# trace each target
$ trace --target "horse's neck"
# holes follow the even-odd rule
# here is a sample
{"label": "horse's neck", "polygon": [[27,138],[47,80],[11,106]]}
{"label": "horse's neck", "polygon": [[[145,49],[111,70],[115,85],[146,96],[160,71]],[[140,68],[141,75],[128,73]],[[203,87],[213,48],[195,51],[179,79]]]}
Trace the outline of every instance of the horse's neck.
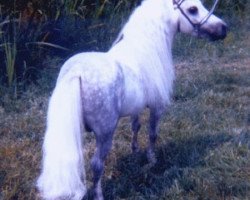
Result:
{"label": "horse's neck", "polygon": [[168,96],[172,86],[173,78],[172,53],[171,55],[172,42],[177,29],[177,25],[173,6],[171,0],[145,0],[140,7],[137,8],[131,16],[129,20],[122,30],[118,39],[114,45],[110,50],[110,54],[122,65],[140,73],[139,75],[144,78],[148,85],[151,85],[151,91],[147,91],[153,95],[153,90],[159,89],[162,96]]}
{"label": "horse's neck", "polygon": [[170,60],[171,55],[172,43],[175,34],[177,30],[177,25],[175,13],[172,2],[171,0],[144,0],[141,5],[135,10],[122,30],[119,35],[117,39],[112,46],[111,51],[114,49],[114,51],[122,51],[125,53],[128,49],[136,51],[136,60],[140,57],[144,59],[150,55],[157,55],[161,61],[165,60],[164,58],[168,57],[167,60]]}

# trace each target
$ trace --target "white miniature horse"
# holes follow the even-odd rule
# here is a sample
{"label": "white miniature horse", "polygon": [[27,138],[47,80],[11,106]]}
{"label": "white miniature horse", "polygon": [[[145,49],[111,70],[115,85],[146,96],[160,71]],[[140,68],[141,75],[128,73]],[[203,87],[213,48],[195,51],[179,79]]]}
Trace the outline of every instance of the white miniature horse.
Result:
{"label": "white miniature horse", "polygon": [[93,173],[93,184],[94,198],[99,200],[103,199],[101,184],[101,177],[103,173],[105,159],[111,148],[113,134],[117,125],[119,118],[125,116],[131,116],[133,133],[132,150],[138,151],[137,134],[140,128],[139,115],[146,107],[150,109],[149,130],[149,138],[148,157],[149,161],[155,163],[154,147],[157,135],[157,125],[160,118],[170,103],[174,77],[174,70],[171,51],[173,39],[177,32],[184,32],[199,37],[207,37],[213,40],[225,38],[227,29],[223,21],[207,11],[199,0],[145,0],[132,14],[109,51],[104,53],[83,53],[75,55],[66,61],[62,68],[50,101],[48,110],[47,127],[43,147],[43,158],[42,171],[37,183],[38,188],[44,199],[82,199],[86,192],[82,139],[83,130],[94,132],[96,139],[96,150],[91,162]]}

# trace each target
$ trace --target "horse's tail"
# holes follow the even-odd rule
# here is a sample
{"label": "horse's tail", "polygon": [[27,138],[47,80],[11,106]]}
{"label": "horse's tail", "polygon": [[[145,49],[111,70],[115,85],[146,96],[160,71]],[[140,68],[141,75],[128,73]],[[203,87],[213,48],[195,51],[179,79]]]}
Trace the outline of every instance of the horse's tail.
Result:
{"label": "horse's tail", "polygon": [[37,182],[37,186],[44,199],[58,199],[61,197],[69,199],[80,199],[86,194],[85,175],[81,133],[83,129],[83,118],[81,96],[81,81],[80,77],[74,77],[65,75],[67,76],[58,82],[50,100],[48,111],[47,126],[43,147],[43,155],[42,172]]}

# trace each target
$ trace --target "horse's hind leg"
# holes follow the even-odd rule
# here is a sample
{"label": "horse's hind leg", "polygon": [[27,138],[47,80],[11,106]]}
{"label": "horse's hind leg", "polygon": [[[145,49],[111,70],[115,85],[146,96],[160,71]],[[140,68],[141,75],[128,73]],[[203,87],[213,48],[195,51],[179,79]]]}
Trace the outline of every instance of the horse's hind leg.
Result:
{"label": "horse's hind leg", "polygon": [[137,137],[138,139],[138,133],[140,129],[141,125],[139,121],[139,117],[138,115],[136,116],[131,117],[132,125],[132,133],[133,131],[132,142],[131,147],[133,152],[137,152],[139,151],[139,147]]}
{"label": "horse's hind leg", "polygon": [[156,163],[155,150],[155,144],[157,137],[157,129],[159,120],[163,112],[162,110],[151,109],[150,111],[149,126],[149,143],[147,155],[149,162],[154,163],[152,164]]}
{"label": "horse's hind leg", "polygon": [[91,164],[93,172],[93,181],[94,199],[97,200],[103,200],[103,197],[101,185],[101,177],[103,173],[104,167],[104,162],[110,150],[112,145],[112,141],[114,130],[114,129],[111,131],[103,132],[99,133],[95,133],[96,135],[96,150],[94,155],[91,161]]}

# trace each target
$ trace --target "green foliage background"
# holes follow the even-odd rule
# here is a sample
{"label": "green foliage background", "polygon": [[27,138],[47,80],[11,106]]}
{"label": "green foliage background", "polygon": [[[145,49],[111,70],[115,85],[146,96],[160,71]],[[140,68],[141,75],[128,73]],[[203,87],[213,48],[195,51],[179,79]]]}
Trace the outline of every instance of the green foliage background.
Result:
{"label": "green foliage background", "polygon": [[[74,54],[81,51],[103,51],[107,50],[116,36],[120,29],[127,19],[134,7],[140,4],[141,0],[50,0],[46,1],[38,0],[15,0],[8,1],[0,0],[0,61],[0,83],[5,86],[23,89],[27,84],[36,83],[40,76],[45,76],[43,72],[47,72],[47,76],[56,71],[65,59]],[[226,19],[229,25],[233,27],[244,23],[249,12],[249,3],[245,0],[224,0],[219,3],[216,13]],[[212,6],[213,0],[206,0],[205,5]],[[178,54],[178,47],[174,52]],[[181,42],[183,45],[183,38]]]}

